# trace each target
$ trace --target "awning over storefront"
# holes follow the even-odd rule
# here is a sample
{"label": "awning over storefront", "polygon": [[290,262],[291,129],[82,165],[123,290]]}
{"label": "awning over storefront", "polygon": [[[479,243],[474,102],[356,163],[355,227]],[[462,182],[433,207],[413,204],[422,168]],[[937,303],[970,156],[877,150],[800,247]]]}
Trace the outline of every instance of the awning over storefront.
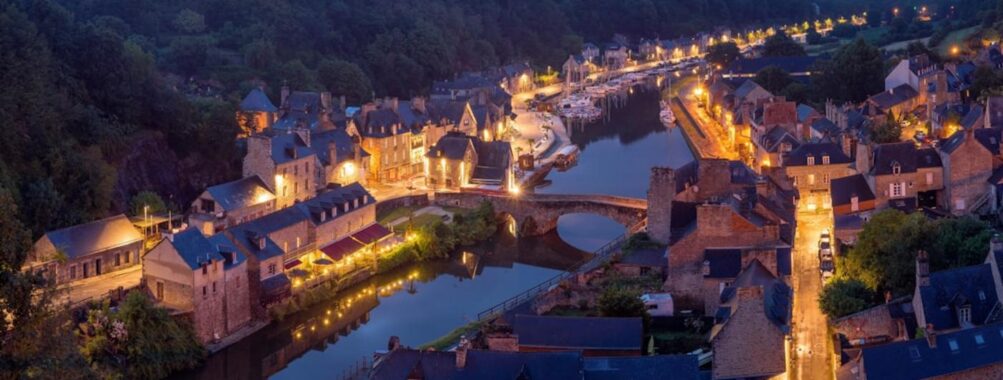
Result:
{"label": "awning over storefront", "polygon": [[322,252],[336,262],[364,247],[364,245],[356,241],[351,237],[346,237],[331,244],[321,249]]}
{"label": "awning over storefront", "polygon": [[352,235],[352,238],[364,244],[370,244],[379,241],[392,235],[393,233],[378,223],[375,223],[359,231]]}
{"label": "awning over storefront", "polygon": [[301,261],[297,259],[284,263],[284,267],[287,271],[288,270],[295,267],[300,265]]}

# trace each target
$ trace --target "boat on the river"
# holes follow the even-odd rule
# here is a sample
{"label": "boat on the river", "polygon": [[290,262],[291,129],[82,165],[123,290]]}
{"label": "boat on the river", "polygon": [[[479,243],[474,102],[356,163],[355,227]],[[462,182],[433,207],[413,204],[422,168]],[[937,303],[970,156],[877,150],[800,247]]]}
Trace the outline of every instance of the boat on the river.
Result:
{"label": "boat on the river", "polygon": [[556,154],[555,165],[559,171],[564,171],[574,166],[577,163],[579,152],[577,145],[571,144],[560,149]]}
{"label": "boat on the river", "polygon": [[673,112],[666,101],[661,101],[661,110],[659,116],[661,121],[665,126],[670,127],[674,125],[676,118]]}

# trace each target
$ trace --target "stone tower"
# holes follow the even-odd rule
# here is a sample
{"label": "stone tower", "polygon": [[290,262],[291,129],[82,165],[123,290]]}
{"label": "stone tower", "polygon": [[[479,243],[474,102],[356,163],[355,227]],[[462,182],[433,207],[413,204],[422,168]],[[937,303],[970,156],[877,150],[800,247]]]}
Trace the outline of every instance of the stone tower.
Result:
{"label": "stone tower", "polygon": [[671,221],[671,214],[672,202],[676,192],[674,173],[673,169],[662,167],[653,167],[651,173],[649,187],[647,195],[648,205],[648,209],[647,213],[648,217],[647,230],[651,239],[660,243],[666,244],[670,241]]}

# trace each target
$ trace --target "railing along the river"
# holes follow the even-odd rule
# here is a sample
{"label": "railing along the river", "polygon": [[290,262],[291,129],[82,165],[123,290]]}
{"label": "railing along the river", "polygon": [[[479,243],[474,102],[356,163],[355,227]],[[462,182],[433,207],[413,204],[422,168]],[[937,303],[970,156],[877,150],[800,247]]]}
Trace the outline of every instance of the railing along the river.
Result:
{"label": "railing along the river", "polygon": [[646,219],[635,225],[630,227],[625,234],[607,243],[595,251],[592,257],[585,260],[574,270],[564,273],[555,276],[478,314],[477,321],[484,321],[502,314],[530,301],[541,293],[564,281],[586,272],[593,270],[608,261],[633,234],[642,231],[646,228]]}

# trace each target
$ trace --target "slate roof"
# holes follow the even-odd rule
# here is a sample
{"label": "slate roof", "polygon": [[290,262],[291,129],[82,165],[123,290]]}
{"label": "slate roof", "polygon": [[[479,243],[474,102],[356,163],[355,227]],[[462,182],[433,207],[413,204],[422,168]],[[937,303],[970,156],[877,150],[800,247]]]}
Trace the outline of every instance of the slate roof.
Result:
{"label": "slate roof", "polygon": [[[785,333],[789,332],[789,328],[792,309],[792,289],[785,283],[774,276],[757,260],[753,260],[736,279],[732,285],[724,290],[721,295],[721,305],[727,305],[737,298],[737,288],[762,286],[764,294],[764,312],[771,322]],[[722,308],[727,307],[729,311],[724,322],[726,322],[730,315],[735,312],[733,304]]]}
{"label": "slate roof", "polygon": [[821,118],[816,120],[811,124],[811,128],[821,134],[825,136],[833,136],[837,135],[841,132],[838,126],[827,118]]}
{"label": "slate roof", "polygon": [[436,81],[432,84],[431,93],[439,95],[449,95],[451,90],[471,90],[488,88],[497,86],[497,84],[493,83],[483,76],[475,73],[465,73],[452,80]]}
{"label": "slate roof", "polygon": [[91,254],[139,242],[144,238],[123,213],[114,216],[45,233],[43,238],[47,238],[55,248],[71,259],[79,258]]}
{"label": "slate roof", "polygon": [[226,268],[236,265],[244,261],[245,257],[234,249],[229,241],[223,236],[218,234],[208,238],[204,237],[198,229],[192,228],[173,235],[173,240],[165,240],[161,243],[169,243],[173,245],[175,249],[191,270],[199,269],[202,263],[209,263],[213,261],[226,261],[226,257],[222,253],[233,253],[235,260],[226,264]]}
{"label": "slate roof", "polygon": [[[322,126],[324,110],[321,99],[321,94],[317,92],[293,91],[286,99],[284,104],[281,105],[282,111],[282,116],[274,123],[273,128],[280,129],[291,129],[295,127],[299,124],[314,131],[319,130],[330,129]],[[332,120],[338,117],[330,110],[326,110],[328,120]]]}
{"label": "slate roof", "polygon": [[812,56],[801,56],[799,57],[770,57],[748,58],[741,58],[728,65],[723,71],[724,73],[745,75],[746,74],[755,74],[765,68],[772,66],[776,66],[793,75],[811,71],[812,67],[818,59],[818,57]]}
{"label": "slate roof", "polygon": [[867,101],[871,102],[884,112],[895,106],[902,104],[918,96],[919,95],[917,91],[907,84],[903,84],[896,87],[891,90],[882,92],[871,96]]}
{"label": "slate roof", "polygon": [[910,379],[931,378],[996,364],[1003,362],[1003,325],[991,325],[983,327],[962,330],[947,334],[937,334],[935,347],[930,347],[926,339],[917,339],[863,348],[861,354],[862,373],[869,379]]}
{"label": "slate roof", "polygon": [[990,177],[987,181],[989,183],[995,185],[1000,185],[1003,180],[1003,165],[999,168],[995,169]]}
{"label": "slate roof", "polygon": [[780,126],[775,126],[766,133],[762,138],[762,144],[767,152],[774,153],[778,152],[780,147],[781,143],[786,142],[790,144],[792,150],[796,149],[800,146],[800,142],[784,128]]}
{"label": "slate roof", "polygon": [[691,380],[701,379],[697,355],[656,355],[654,356],[624,357],[586,357],[583,362],[584,380],[613,380],[669,378],[675,380],[693,379]]}
{"label": "slate roof", "polygon": [[748,79],[740,85],[734,92],[735,96],[740,99],[745,99],[751,93],[758,88],[764,91],[768,92],[752,80]]}
{"label": "slate roof", "polygon": [[442,137],[435,145],[430,148],[425,157],[434,158],[444,158],[452,160],[462,160],[468,149],[473,149],[473,138],[461,133],[450,133]]}
{"label": "slate roof", "polygon": [[[260,218],[234,226],[225,231],[226,237],[235,245],[244,249],[261,260],[281,255],[284,253],[280,246],[266,235],[307,219],[298,207],[290,207],[266,215]],[[266,241],[265,249],[260,249],[257,243],[257,237],[264,237]]]}
{"label": "slate roof", "polygon": [[741,249],[704,249],[704,260],[708,262],[710,271],[709,275],[705,276],[711,278],[736,278],[741,271]]}
{"label": "slate roof", "polygon": [[928,168],[941,167],[943,166],[941,158],[939,154],[935,148],[930,147],[928,148],[923,148],[917,149],[917,168]]}
{"label": "slate roof", "polygon": [[874,200],[876,198],[863,174],[857,174],[849,176],[830,180],[832,206],[843,205],[850,205],[852,197],[856,196],[861,203],[867,201]]}
{"label": "slate roof", "polygon": [[798,104],[796,110],[799,123],[806,121],[809,117],[816,116],[822,116],[814,108],[808,105],[804,104]]}
{"label": "slate roof", "polygon": [[278,108],[273,104],[262,90],[258,88],[254,88],[249,92],[241,102],[239,106],[241,111],[250,112],[265,112],[274,113],[278,111]]}
{"label": "slate roof", "polygon": [[643,249],[636,249],[620,258],[620,264],[654,267],[663,267],[667,266],[667,260],[664,249],[654,248],[647,248]]}
{"label": "slate roof", "polygon": [[275,133],[270,137],[271,141],[271,157],[276,165],[314,155],[314,151],[310,149],[302,138],[297,133]]}
{"label": "slate roof", "polygon": [[409,349],[398,349],[388,353],[378,361],[378,365],[371,372],[369,378],[381,380],[398,380],[407,379],[412,374],[420,374],[424,380],[496,380],[533,379],[578,380],[582,378],[582,354],[578,352],[507,352],[476,350],[468,350],[464,369],[456,368],[456,351],[424,351]]}
{"label": "slate roof", "polygon": [[823,157],[828,156],[830,165],[848,164],[852,162],[852,159],[846,155],[838,144],[829,142],[822,143],[807,143],[801,145],[787,154],[784,159],[784,166],[807,166],[808,157],[814,157],[814,165],[824,165],[823,161]]}
{"label": "slate roof", "polygon": [[933,324],[935,329],[940,330],[961,327],[957,318],[957,309],[964,305],[971,305],[971,322],[976,325],[983,324],[992,309],[999,300],[995,290],[995,285],[990,264],[985,263],[978,265],[958,268],[931,273],[929,277],[929,286],[920,286],[919,291],[927,324]]}
{"label": "slate roof", "polygon": [[[314,197],[298,203],[292,206],[300,212],[303,218],[308,219],[315,225],[319,225],[330,222],[354,210],[376,203],[376,199],[359,183],[353,183],[344,186],[325,189]],[[357,199],[358,206],[354,205]],[[323,213],[323,221],[321,216]]]}
{"label": "slate roof", "polygon": [[[344,129],[338,129],[311,134],[311,144],[310,148],[320,161],[322,165],[328,166],[332,164],[336,165],[354,159],[355,149],[353,139]],[[333,143],[335,147],[335,162],[331,163],[328,146]],[[360,158],[368,157],[371,155],[360,146]]]}
{"label": "slate roof", "polygon": [[206,190],[216,203],[226,211],[230,211],[237,210],[267,202],[275,199],[275,195],[268,190],[267,186],[260,177],[256,175],[252,175],[241,179],[209,187]]}
{"label": "slate roof", "polygon": [[872,173],[878,175],[893,174],[893,166],[897,163],[900,167],[901,173],[912,173],[916,172],[917,166],[917,150],[914,143],[907,141],[902,142],[877,145],[874,150]]}
{"label": "slate roof", "polygon": [[516,315],[512,322],[513,332],[518,335],[518,345],[529,347],[543,347],[567,349],[628,350],[640,350],[642,345],[642,318],[571,317],[540,316],[532,315]]}

